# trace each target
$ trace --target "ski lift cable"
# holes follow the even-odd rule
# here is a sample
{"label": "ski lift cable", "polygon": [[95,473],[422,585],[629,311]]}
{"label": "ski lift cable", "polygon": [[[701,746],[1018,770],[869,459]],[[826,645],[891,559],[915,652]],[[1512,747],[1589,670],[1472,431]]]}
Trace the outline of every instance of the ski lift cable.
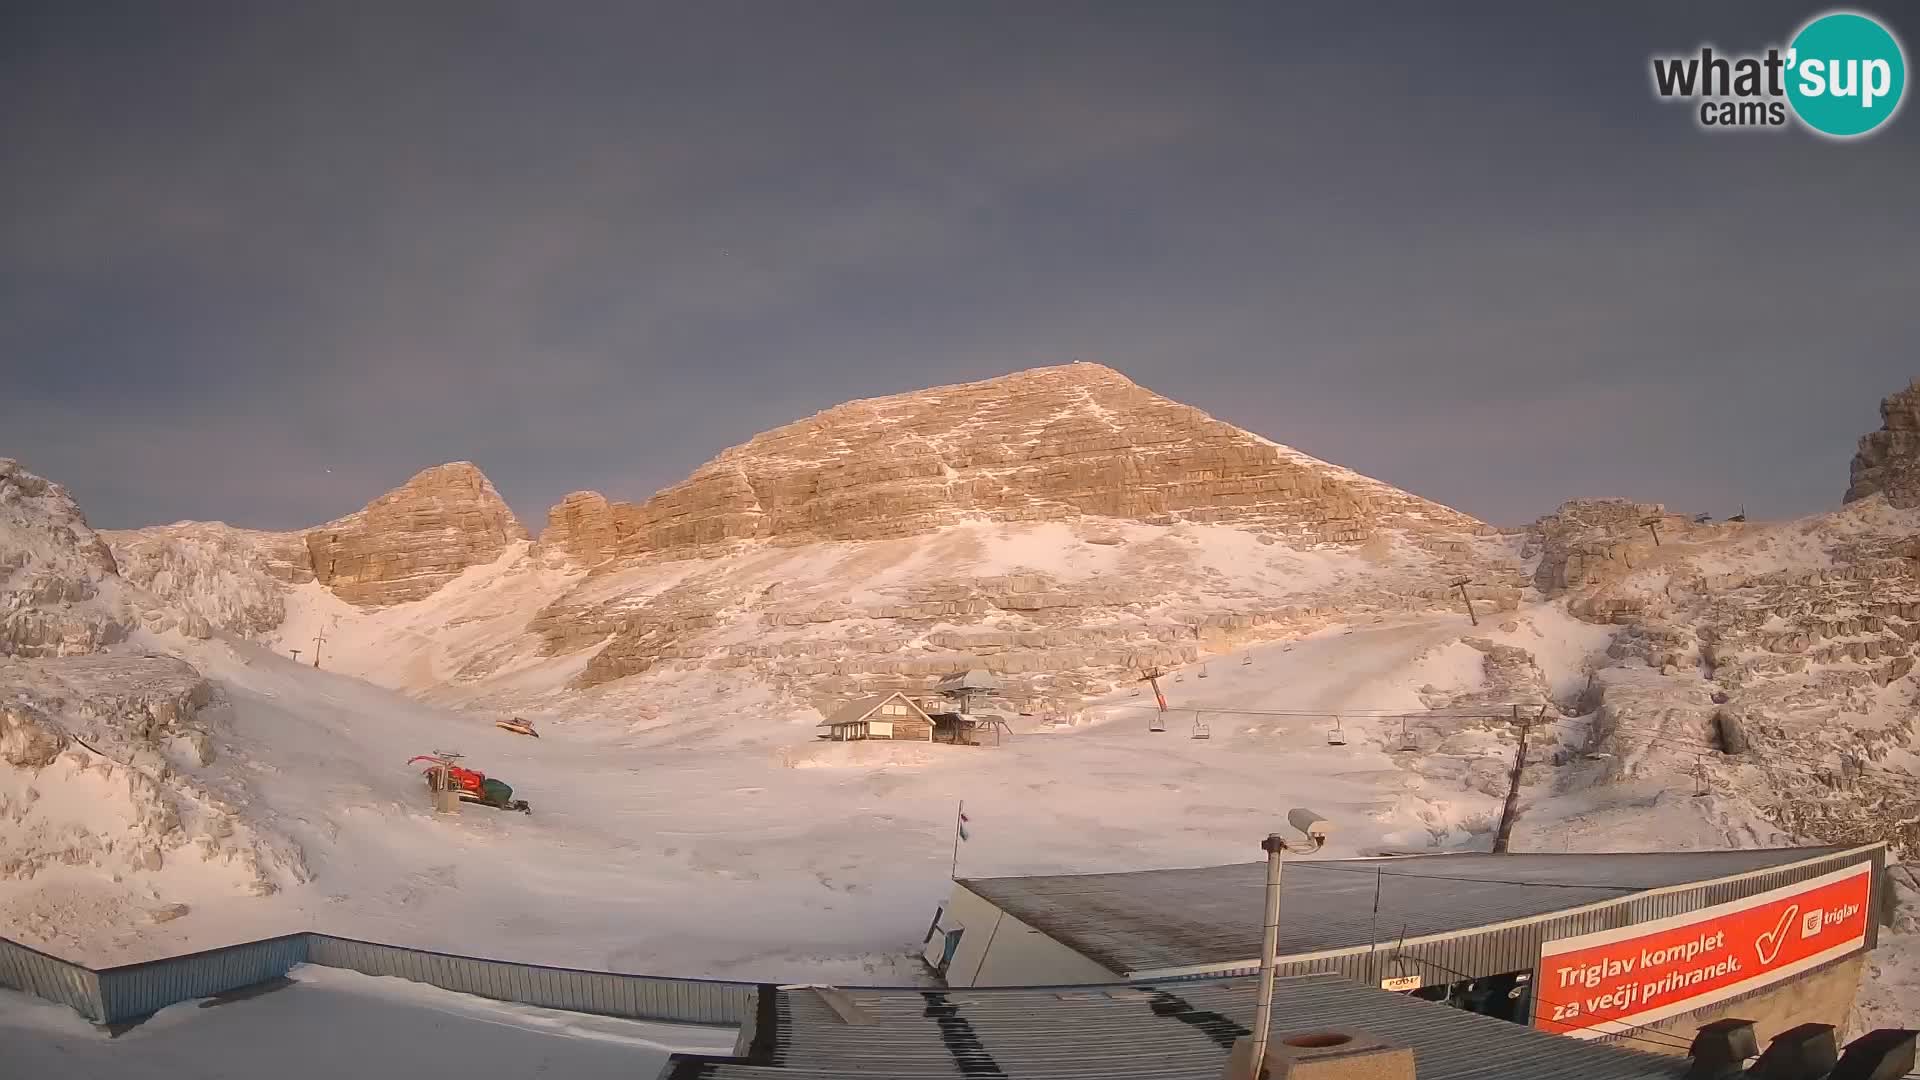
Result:
{"label": "ski lift cable", "polygon": [[[1349,715],[1367,719],[1377,719],[1415,716],[1442,719],[1472,720],[1476,719],[1507,720],[1508,714],[1491,709],[1456,712],[1444,709],[1421,713],[1404,711],[1362,710],[1345,710],[1339,715]],[[1627,725],[1615,725],[1613,730],[1639,735],[1651,742],[1666,745],[1704,757],[1721,751],[1673,739],[1663,733]],[[1225,707],[1207,707],[1202,711],[1213,714],[1310,718],[1329,718],[1336,715],[1328,711],[1246,709]],[[1863,764],[1858,778],[1866,778],[1867,773],[1878,773],[1888,778],[1883,782],[1912,785],[1917,775]],[[1770,749],[1769,756],[1821,767],[1831,766],[1831,761]],[[1588,723],[1577,718],[1541,718],[1538,723],[1573,726]],[[1116,708],[1142,708],[1147,706],[1116,703]]]}

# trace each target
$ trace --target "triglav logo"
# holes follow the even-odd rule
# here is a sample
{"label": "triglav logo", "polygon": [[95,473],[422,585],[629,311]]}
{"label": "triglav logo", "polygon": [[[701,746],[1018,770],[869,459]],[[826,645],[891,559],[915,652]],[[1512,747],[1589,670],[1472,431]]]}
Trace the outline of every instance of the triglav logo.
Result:
{"label": "triglav logo", "polygon": [[1868,15],[1842,11],[1820,15],[1801,27],[1784,50],[1772,45],[1762,54],[1724,55],[1705,45],[1697,55],[1652,57],[1653,88],[1660,98],[1698,100],[1697,123],[1706,129],[1784,127],[1790,115],[1818,134],[1838,139],[1865,135],[1884,125],[1899,110],[1905,87],[1905,59],[1900,43],[1884,25]]}

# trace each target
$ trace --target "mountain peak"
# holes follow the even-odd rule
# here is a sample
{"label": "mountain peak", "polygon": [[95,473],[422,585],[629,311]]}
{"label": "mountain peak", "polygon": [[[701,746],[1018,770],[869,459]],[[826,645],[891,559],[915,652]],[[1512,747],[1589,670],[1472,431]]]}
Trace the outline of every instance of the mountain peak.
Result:
{"label": "mountain peak", "polygon": [[573,496],[552,510],[543,541],[587,565],[658,554],[680,557],[735,540],[867,540],[919,534],[964,521],[1068,520],[1095,516],[1160,525],[1188,521],[1238,525],[1279,535],[1298,545],[1361,542],[1379,528],[1478,530],[1481,522],[1248,432],[1141,387],[1113,368],[1080,362],[841,404],[724,450],[682,482],[637,505]]}
{"label": "mountain peak", "polygon": [[417,600],[431,593],[469,567],[494,560],[510,544],[528,535],[484,473],[471,461],[445,463],[418,472],[399,487],[376,498],[363,509],[308,531],[305,538],[314,576],[343,599],[364,607]]}

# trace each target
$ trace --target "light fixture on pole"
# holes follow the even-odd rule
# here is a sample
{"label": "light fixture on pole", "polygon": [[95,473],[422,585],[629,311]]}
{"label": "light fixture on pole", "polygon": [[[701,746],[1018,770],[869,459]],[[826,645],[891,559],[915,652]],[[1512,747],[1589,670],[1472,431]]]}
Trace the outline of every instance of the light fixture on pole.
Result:
{"label": "light fixture on pole", "polygon": [[1228,1080],[1257,1080],[1262,1074],[1270,1032],[1280,910],[1281,857],[1284,852],[1307,853],[1323,848],[1332,827],[1320,814],[1305,808],[1293,808],[1288,815],[1289,823],[1303,834],[1305,841],[1291,841],[1277,832],[1270,835],[1260,844],[1268,859],[1260,977],[1254,1028],[1244,1056],[1237,1050],[1229,1059]]}

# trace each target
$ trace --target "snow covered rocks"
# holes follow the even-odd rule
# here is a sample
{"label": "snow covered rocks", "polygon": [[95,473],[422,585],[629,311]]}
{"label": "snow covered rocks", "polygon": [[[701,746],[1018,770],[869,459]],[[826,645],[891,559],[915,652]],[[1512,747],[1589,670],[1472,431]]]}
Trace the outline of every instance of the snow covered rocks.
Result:
{"label": "snow covered rocks", "polygon": [[12,459],[0,458],[0,656],[62,656],[91,652],[125,638],[129,617],[119,596],[115,562],[107,545],[88,525],[83,515],[63,488],[29,472]]}

